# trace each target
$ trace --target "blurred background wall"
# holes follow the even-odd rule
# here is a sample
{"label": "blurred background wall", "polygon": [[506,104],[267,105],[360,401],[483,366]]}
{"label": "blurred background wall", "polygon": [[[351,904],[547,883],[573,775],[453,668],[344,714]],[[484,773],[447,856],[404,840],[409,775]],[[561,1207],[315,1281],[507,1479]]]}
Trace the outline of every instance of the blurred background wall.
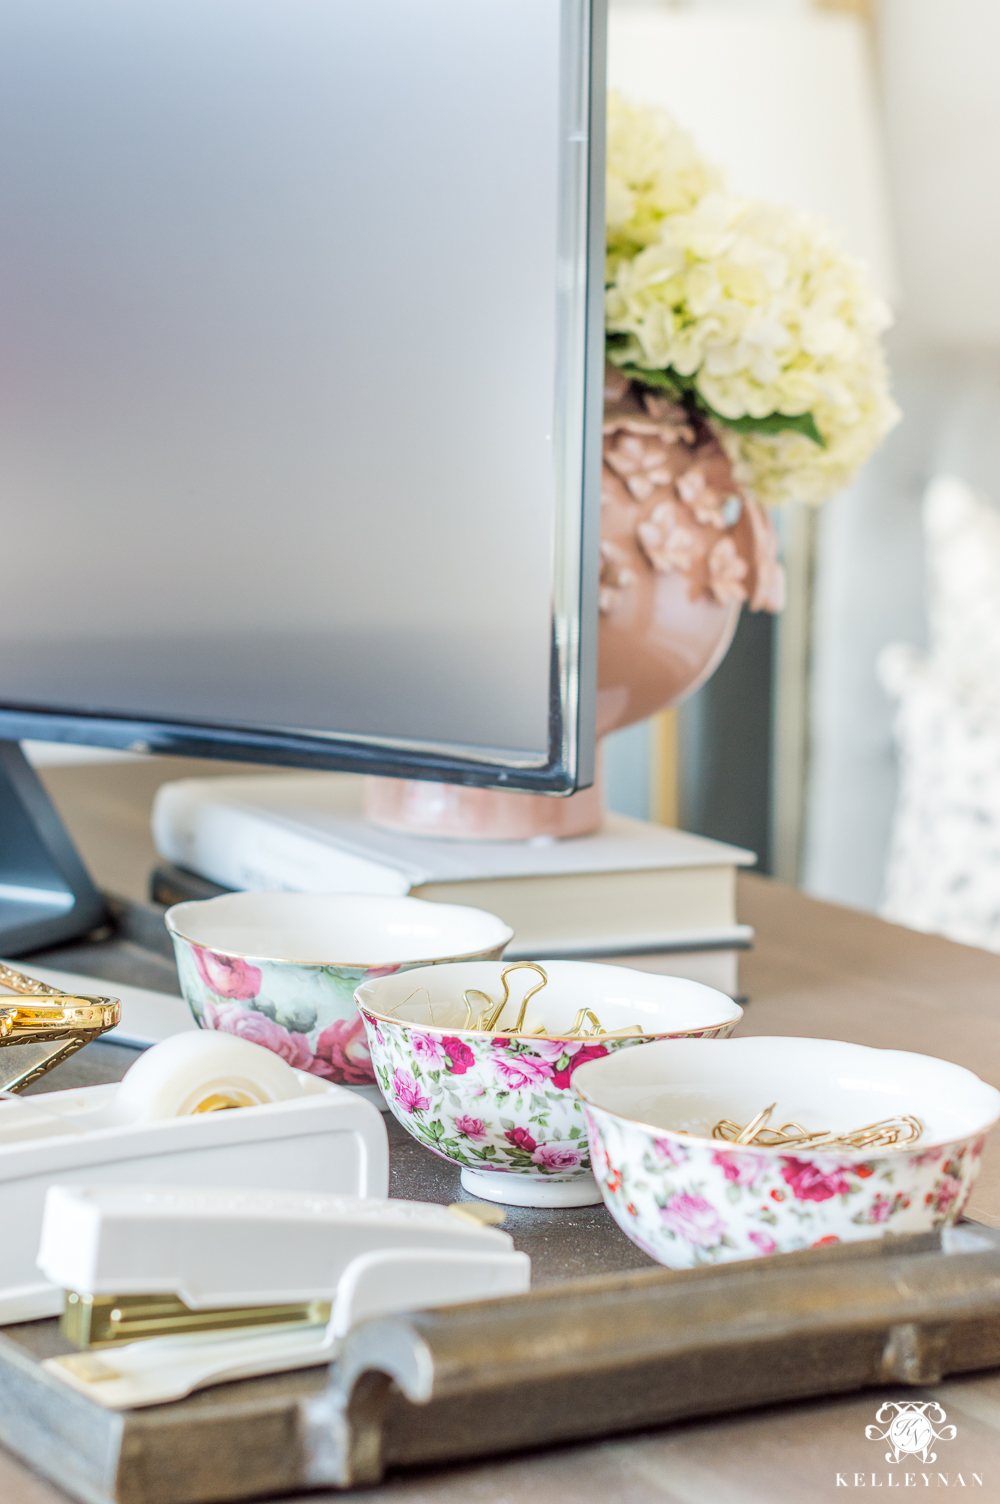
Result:
{"label": "blurred background wall", "polygon": [[[905,418],[853,487],[816,513],[789,507],[780,519],[790,586],[789,609],[777,623],[746,615],[726,663],[707,687],[678,711],[618,734],[609,750],[609,790],[614,806],[750,845],[766,870],[838,902],[874,910],[880,904],[897,787],[891,704],[875,673],[878,654],[890,642],[927,643],[927,610],[921,506],[924,489],[937,474],[957,475],[993,502],[1000,501],[1000,96],[995,80],[1000,46],[1000,6],[993,0],[849,0],[821,5],[809,0],[612,0],[611,81],[636,98],[657,96],[729,170],[732,187],[821,212],[839,229],[848,248],[865,258],[897,318],[889,343],[895,395]],[[652,23],[663,30],[639,62],[638,33]]]}

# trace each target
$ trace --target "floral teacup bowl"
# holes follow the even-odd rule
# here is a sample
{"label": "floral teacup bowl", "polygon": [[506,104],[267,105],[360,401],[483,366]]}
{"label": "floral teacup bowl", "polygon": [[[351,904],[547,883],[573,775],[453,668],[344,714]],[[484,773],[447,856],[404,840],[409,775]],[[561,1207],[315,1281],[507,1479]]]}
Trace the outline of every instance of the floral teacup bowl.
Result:
{"label": "floral teacup bowl", "polygon": [[513,932],[498,917],[481,910],[402,897],[245,892],[175,905],[165,917],[174,945],[182,993],[201,1027],[229,1032],[273,1050],[293,1066],[362,1092],[382,1107],[363,1027],[354,1002],[354,991],[361,980],[462,958],[500,957]]}
{"label": "floral teacup bowl", "polygon": [[[571,1073],[585,1061],[608,1057],[648,1039],[676,1036],[714,1038],[729,1034],[743,1012],[727,995],[687,980],[591,963],[543,960],[514,967],[495,962],[443,966],[365,982],[356,993],[377,1077],[392,1111],[412,1137],[462,1169],[462,1186],[477,1197],[514,1205],[575,1206],[599,1203],[601,1194],[592,1176],[583,1115],[569,1087]],[[505,993],[504,972],[511,988],[509,1001],[500,1009]],[[548,982],[539,988],[541,967]]]}
{"label": "floral teacup bowl", "polygon": [[[608,1209],[624,1232],[653,1259],[676,1269],[902,1233],[924,1232],[959,1219],[976,1180],[985,1135],[1000,1117],[1000,1094],[966,1069],[929,1056],[825,1040],[755,1037],[706,1045],[697,1040],[660,1042],[581,1066],[572,1087],[584,1109],[594,1170]],[[909,1114],[923,1130],[911,1145],[857,1149],[737,1144],[711,1137],[721,1119],[745,1128],[773,1102],[772,1127],[795,1123],[808,1133],[842,1133]]]}

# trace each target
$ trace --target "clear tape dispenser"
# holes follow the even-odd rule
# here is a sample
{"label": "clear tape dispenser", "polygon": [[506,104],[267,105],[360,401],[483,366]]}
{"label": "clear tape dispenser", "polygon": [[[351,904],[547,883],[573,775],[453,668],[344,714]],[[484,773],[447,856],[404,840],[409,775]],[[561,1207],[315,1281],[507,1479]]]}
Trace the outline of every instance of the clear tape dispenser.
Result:
{"label": "clear tape dispenser", "polygon": [[119,1183],[246,1186],[279,1185],[293,1191],[381,1197],[388,1191],[388,1139],[379,1109],[347,1089],[291,1067],[270,1050],[221,1032],[201,1031],[175,1035],[143,1053],[119,1083],[0,1100],[0,1324],[55,1316],[62,1310],[62,1290],[41,1277],[36,1265],[45,1194],[53,1184],[91,1186]]}

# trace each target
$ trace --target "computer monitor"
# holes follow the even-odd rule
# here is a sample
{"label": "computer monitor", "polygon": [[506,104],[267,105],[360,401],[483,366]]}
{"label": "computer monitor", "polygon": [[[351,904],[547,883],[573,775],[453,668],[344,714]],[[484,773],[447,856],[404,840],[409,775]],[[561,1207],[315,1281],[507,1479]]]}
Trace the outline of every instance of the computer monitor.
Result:
{"label": "computer monitor", "polygon": [[[0,0],[0,489],[6,585],[0,623],[0,739],[61,740],[563,793],[593,781],[601,374],[603,366],[603,0]],[[39,889],[12,857],[28,774],[7,748],[7,805],[0,804],[0,950],[4,947],[3,909]]]}

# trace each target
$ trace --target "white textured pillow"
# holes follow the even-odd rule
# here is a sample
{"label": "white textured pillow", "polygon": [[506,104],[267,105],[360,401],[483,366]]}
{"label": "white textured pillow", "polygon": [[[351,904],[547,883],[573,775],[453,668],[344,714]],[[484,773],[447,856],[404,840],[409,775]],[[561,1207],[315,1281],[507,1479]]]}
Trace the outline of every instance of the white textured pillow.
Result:
{"label": "white textured pillow", "polygon": [[[964,676],[960,681],[941,661],[932,662],[912,648],[896,645],[883,650],[878,663],[879,678],[896,703],[894,728],[899,760],[899,784],[881,914],[887,919],[1000,952],[1000,703],[992,685],[979,685]],[[993,588],[1000,589],[1000,563]]]}
{"label": "white textured pillow", "polygon": [[963,679],[984,681],[984,687],[994,683],[1000,692],[1000,513],[963,481],[944,475],[931,482],[925,495],[923,514],[927,562],[931,651],[936,666]]}

